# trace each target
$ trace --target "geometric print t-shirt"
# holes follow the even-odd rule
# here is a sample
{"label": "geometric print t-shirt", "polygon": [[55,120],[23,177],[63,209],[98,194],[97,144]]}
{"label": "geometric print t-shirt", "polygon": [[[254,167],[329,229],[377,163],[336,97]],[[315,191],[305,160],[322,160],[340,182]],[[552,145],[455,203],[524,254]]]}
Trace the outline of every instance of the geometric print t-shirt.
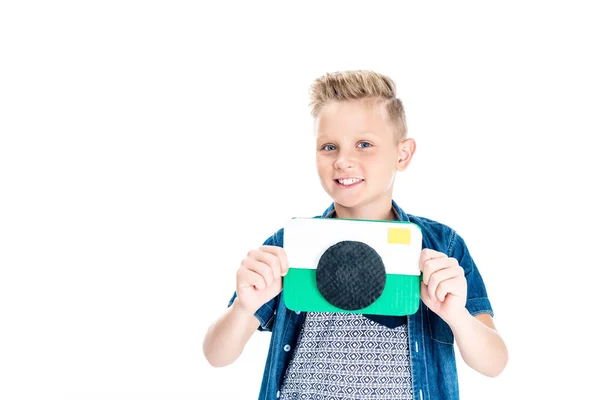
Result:
{"label": "geometric print t-shirt", "polygon": [[286,371],[278,400],[302,399],[313,400],[378,399],[413,400],[407,325],[403,324],[392,329],[371,320],[360,314],[321,312],[307,312],[306,317],[294,353]]}

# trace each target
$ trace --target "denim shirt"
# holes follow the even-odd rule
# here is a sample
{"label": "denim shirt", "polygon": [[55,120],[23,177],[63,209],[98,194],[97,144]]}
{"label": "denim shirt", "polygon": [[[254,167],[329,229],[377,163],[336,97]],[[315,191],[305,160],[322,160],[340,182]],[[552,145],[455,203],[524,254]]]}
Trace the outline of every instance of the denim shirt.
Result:
{"label": "denim shirt", "polygon": [[[414,398],[418,400],[428,400],[459,399],[458,381],[455,358],[453,333],[448,325],[421,302],[416,313],[405,318],[408,327],[410,355]],[[276,400],[288,365],[291,359],[306,313],[292,311],[286,308],[281,293],[256,311],[255,316],[260,322],[259,331],[269,331],[272,335],[259,396],[259,400]],[[456,259],[464,270],[467,283],[467,296],[466,307],[472,316],[484,313],[493,314],[484,283],[463,239],[450,227],[430,219],[407,214],[392,200],[392,204],[397,220],[415,222],[421,229],[423,238],[422,247],[436,250]],[[264,245],[283,247],[284,241],[283,227],[265,241]],[[334,212],[334,203],[323,214],[314,218],[329,218]],[[230,299],[229,306],[233,304],[236,294]]]}

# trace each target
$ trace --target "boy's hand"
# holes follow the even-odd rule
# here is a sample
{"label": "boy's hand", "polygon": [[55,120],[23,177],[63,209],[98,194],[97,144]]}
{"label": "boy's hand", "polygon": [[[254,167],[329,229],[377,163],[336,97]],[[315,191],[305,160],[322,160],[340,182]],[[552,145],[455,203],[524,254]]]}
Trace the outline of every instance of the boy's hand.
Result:
{"label": "boy's hand", "polygon": [[423,278],[421,285],[420,296],[425,305],[450,325],[453,319],[458,318],[464,314],[466,304],[467,288],[467,284],[463,269],[455,258],[448,258],[446,254],[429,249],[422,249],[419,265],[420,269],[423,273]]}
{"label": "boy's hand", "polygon": [[236,291],[239,305],[244,310],[253,314],[263,305],[281,292],[282,288],[282,277],[287,274],[289,267],[287,256],[283,248],[275,246],[269,246],[265,245],[256,250],[251,250],[241,264],[236,276]]}

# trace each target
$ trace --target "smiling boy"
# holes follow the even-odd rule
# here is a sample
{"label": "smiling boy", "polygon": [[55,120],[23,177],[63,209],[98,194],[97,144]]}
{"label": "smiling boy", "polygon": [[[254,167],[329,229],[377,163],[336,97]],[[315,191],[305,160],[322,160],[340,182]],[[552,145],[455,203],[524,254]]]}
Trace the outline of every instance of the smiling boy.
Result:
{"label": "smiling boy", "polygon": [[341,218],[410,221],[420,226],[423,236],[423,247],[419,264],[423,277],[421,285],[421,305],[415,314],[403,318],[341,313],[293,312],[286,308],[282,298],[282,279],[289,267],[283,245],[284,231],[280,228],[256,250],[250,250],[236,274],[236,290],[225,313],[208,328],[203,347],[206,358],[214,366],[226,366],[238,357],[255,330],[272,332],[259,399],[323,399],[459,399],[454,346],[455,341],[465,364],[487,376],[497,376],[504,368],[508,359],[507,348],[494,326],[492,309],[483,280],[462,238],[452,228],[430,219],[405,213],[392,198],[396,173],[408,167],[416,149],[415,140],[408,138],[402,102],[396,96],[395,83],[388,77],[372,71],[346,71],[328,74],[316,80],[311,87],[311,104],[316,136],[316,163],[321,185],[334,202],[318,218]]}

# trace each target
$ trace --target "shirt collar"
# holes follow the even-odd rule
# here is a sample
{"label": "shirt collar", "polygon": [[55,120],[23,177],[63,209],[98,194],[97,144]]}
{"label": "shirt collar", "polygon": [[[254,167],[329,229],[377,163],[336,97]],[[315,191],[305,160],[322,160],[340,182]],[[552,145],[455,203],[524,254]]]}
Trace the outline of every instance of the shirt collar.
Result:
{"label": "shirt collar", "polygon": [[[392,208],[394,212],[396,220],[403,221],[408,221],[409,219],[407,214],[400,208],[396,202],[392,199]],[[335,209],[334,204],[333,202],[325,211],[322,215],[321,217],[324,218],[332,218],[335,213]]]}

